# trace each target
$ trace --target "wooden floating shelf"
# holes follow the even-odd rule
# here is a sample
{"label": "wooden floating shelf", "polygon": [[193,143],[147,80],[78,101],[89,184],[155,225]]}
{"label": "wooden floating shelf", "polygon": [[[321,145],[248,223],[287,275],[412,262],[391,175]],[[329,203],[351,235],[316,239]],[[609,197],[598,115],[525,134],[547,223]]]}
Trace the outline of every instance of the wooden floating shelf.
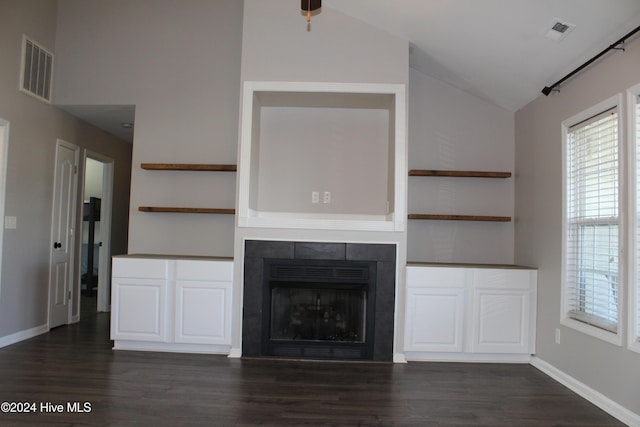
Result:
{"label": "wooden floating shelf", "polygon": [[156,170],[179,171],[212,171],[235,172],[237,171],[237,165],[233,164],[199,164],[157,163],[141,163],[141,168],[147,170]]}
{"label": "wooden floating shelf", "polygon": [[445,170],[427,170],[413,169],[409,171],[409,176],[421,176],[444,177],[460,177],[483,178],[508,178],[512,176],[511,172],[482,171],[467,171]]}
{"label": "wooden floating shelf", "polygon": [[409,214],[407,219],[424,220],[441,220],[464,221],[474,221],[497,222],[510,222],[512,217],[504,216],[492,216],[470,215],[460,215],[438,214]]}
{"label": "wooden floating shelf", "polygon": [[198,208],[176,207],[161,207],[143,206],[139,206],[138,210],[142,212],[172,213],[189,213],[212,214],[226,214],[235,215],[235,209],[221,208]]}

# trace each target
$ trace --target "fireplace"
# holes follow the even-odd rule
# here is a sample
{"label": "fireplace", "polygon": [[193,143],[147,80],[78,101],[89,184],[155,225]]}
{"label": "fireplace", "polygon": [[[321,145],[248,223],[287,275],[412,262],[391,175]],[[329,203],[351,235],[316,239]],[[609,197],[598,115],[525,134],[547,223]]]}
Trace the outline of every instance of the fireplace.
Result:
{"label": "fireplace", "polygon": [[242,349],[243,357],[259,357],[393,361],[393,348],[395,293],[396,247],[392,244],[371,244],[267,241],[249,240],[245,242]]}
{"label": "fireplace", "polygon": [[374,318],[376,262],[339,261],[295,259],[283,260],[265,259],[262,331],[262,354],[268,356],[327,359],[348,359],[371,360],[374,329],[374,322],[368,320]]}

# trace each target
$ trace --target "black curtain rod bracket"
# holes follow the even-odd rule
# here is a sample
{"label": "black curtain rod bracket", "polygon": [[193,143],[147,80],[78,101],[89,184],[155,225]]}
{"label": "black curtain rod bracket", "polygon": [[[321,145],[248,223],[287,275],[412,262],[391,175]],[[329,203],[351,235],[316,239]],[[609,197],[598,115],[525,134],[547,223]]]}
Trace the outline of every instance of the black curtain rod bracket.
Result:
{"label": "black curtain rod bracket", "polygon": [[[605,49],[595,56],[580,66],[552,85],[544,87],[541,92],[547,97],[552,91],[559,91],[559,86],[564,82],[597,60],[601,57],[608,52],[612,50],[620,50],[624,52],[625,50],[624,44],[626,40],[635,34],[640,30],[640,25],[633,30],[614,43],[610,45]],[[618,46],[623,45],[622,48]]]}

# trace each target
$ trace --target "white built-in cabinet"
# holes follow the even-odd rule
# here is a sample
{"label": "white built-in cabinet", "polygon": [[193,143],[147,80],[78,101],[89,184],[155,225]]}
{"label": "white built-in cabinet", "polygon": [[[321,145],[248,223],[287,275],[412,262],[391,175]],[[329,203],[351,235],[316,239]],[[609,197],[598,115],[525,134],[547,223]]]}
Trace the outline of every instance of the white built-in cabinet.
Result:
{"label": "white built-in cabinet", "polygon": [[228,353],[231,342],[231,302],[233,275],[233,261],[224,259],[178,257],[166,258],[155,256],[129,256],[113,257],[112,276],[112,304],[111,335],[116,349],[124,349],[216,353]]}
{"label": "white built-in cabinet", "polygon": [[484,267],[417,264],[407,266],[406,277],[405,358],[411,360],[526,361],[535,351],[535,325],[537,273],[536,269],[505,267]]}

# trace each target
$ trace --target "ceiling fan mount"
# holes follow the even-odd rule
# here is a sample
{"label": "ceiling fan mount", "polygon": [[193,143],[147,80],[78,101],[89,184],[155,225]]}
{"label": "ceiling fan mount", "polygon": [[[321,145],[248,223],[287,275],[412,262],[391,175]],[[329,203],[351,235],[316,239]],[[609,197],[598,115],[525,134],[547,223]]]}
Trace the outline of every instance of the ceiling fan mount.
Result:
{"label": "ceiling fan mount", "polygon": [[306,12],[311,12],[321,8],[321,0],[301,0],[301,9]]}

